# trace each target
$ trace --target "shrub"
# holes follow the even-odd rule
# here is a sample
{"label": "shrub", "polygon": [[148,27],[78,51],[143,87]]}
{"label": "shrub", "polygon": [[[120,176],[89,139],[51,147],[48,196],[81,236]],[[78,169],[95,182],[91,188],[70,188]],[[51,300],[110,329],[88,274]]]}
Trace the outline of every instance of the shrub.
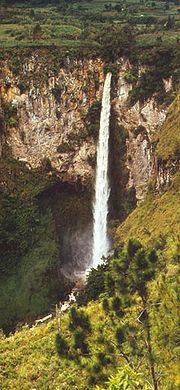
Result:
{"label": "shrub", "polygon": [[116,329],[115,337],[118,344],[120,346],[124,343],[125,339],[125,336],[124,331],[122,327],[120,329],[120,327]]}
{"label": "shrub", "polygon": [[88,136],[97,137],[99,129],[100,116],[101,108],[101,102],[97,100],[90,106],[85,119],[85,125],[87,130],[87,134]]}
{"label": "shrub", "polygon": [[91,269],[87,277],[85,289],[81,290],[77,297],[77,301],[78,305],[86,305],[89,301],[98,299],[101,293],[105,292],[105,275],[104,271],[107,270],[108,266],[107,264],[103,264],[98,266],[97,269]]}
{"label": "shrub", "polygon": [[158,262],[158,258],[157,253],[155,249],[151,249],[148,255],[148,260],[151,261],[149,262],[153,264]]}
{"label": "shrub", "polygon": [[133,83],[133,82],[137,81],[137,74],[132,70],[134,69],[127,69],[124,73],[124,78],[127,83]]}
{"label": "shrub", "polygon": [[138,250],[135,257],[135,261],[138,268],[142,269],[147,268],[148,264],[147,260],[146,259],[146,255],[145,250],[141,248],[141,249]]}
{"label": "shrub", "polygon": [[18,123],[17,118],[11,117],[10,117],[7,122],[7,124],[11,127],[17,127]]}
{"label": "shrub", "polygon": [[99,351],[97,354],[97,358],[101,365],[104,366],[109,365],[107,364],[111,363],[111,359],[107,356],[106,352],[102,351]]}
{"label": "shrub", "polygon": [[42,39],[43,35],[43,31],[39,23],[37,23],[34,27],[32,33],[33,40],[37,40]]}
{"label": "shrub", "polygon": [[120,367],[115,375],[112,375],[107,383],[108,387],[107,386],[108,390],[124,390],[124,389],[128,390],[139,389],[148,390],[149,387],[146,384],[142,378],[142,374],[137,373],[134,371],[132,369],[129,365],[125,365],[127,366]]}
{"label": "shrub", "polygon": [[88,344],[87,343],[86,338],[86,334],[83,329],[77,329],[74,333],[74,348],[76,349],[80,349],[80,351],[84,354],[88,354],[89,352]]}
{"label": "shrub", "polygon": [[109,300],[106,298],[105,297],[102,301],[102,306],[105,313],[108,313],[110,309],[109,304]]}
{"label": "shrub", "polygon": [[1,112],[0,110],[0,134],[3,134],[4,130],[4,117],[2,113]]}
{"label": "shrub", "polygon": [[55,344],[57,352],[60,357],[67,357],[69,349],[69,347],[67,342],[63,336],[59,334],[57,334],[55,340]]}
{"label": "shrub", "polygon": [[89,155],[88,158],[88,164],[93,168],[95,168],[96,164],[96,154],[92,155]]}
{"label": "shrub", "polygon": [[75,307],[72,307],[70,311],[69,317],[70,317],[69,328],[70,330],[74,330],[78,327],[81,327],[85,332],[90,333],[91,331],[91,326],[90,322],[89,317],[82,309],[77,310]]}
{"label": "shrub", "polygon": [[104,73],[105,75],[110,72],[111,74],[112,72],[112,76],[117,76],[118,71],[118,67],[117,64],[113,63],[107,63],[109,64],[105,64],[104,67]]}
{"label": "shrub", "polygon": [[134,256],[138,250],[142,248],[142,247],[141,243],[137,240],[133,239],[131,239],[128,241],[127,252],[131,259]]}
{"label": "shrub", "polygon": [[112,302],[112,309],[116,314],[118,317],[122,317],[124,314],[124,312],[121,307],[122,305],[121,300],[118,296],[114,296],[116,297],[113,297]]}
{"label": "shrub", "polygon": [[49,172],[52,171],[52,167],[50,159],[46,157],[46,159],[45,157],[42,161],[42,168],[45,172]]}
{"label": "shrub", "polygon": [[11,127],[17,127],[18,123],[17,113],[17,109],[16,107],[11,104],[13,103],[6,103],[3,108],[4,108],[4,115],[6,124]]}

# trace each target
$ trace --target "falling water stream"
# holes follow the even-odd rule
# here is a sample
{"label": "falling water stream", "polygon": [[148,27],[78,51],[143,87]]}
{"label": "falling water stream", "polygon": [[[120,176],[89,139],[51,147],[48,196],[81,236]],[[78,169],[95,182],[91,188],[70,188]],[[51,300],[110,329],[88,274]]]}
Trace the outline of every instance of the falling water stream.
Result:
{"label": "falling water stream", "polygon": [[93,232],[93,241],[92,262],[91,266],[95,268],[103,262],[102,258],[107,257],[110,247],[107,232],[108,201],[110,192],[109,184],[108,179],[108,157],[109,147],[108,143],[109,139],[109,122],[111,105],[110,103],[111,81],[111,73],[108,73],[105,80],[103,93],[101,115],[100,120],[99,141],[98,139],[97,154],[96,179],[95,184],[95,198],[93,206],[93,217],[94,221]]}

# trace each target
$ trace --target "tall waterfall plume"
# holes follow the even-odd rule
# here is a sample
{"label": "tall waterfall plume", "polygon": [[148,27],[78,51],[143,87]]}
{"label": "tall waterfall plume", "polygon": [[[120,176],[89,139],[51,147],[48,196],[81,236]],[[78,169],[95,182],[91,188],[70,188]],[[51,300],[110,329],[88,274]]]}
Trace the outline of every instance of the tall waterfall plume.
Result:
{"label": "tall waterfall plume", "polygon": [[95,268],[102,263],[102,257],[107,257],[108,252],[109,248],[109,242],[107,234],[107,224],[108,206],[108,202],[110,191],[108,179],[108,161],[109,147],[108,143],[109,139],[109,122],[111,105],[110,102],[111,80],[111,73],[108,73],[105,80],[103,93],[101,115],[100,120],[99,141],[98,139],[97,154],[96,179],[95,184],[95,198],[93,206],[93,217],[94,221],[93,232],[93,241],[92,262],[91,266]]}

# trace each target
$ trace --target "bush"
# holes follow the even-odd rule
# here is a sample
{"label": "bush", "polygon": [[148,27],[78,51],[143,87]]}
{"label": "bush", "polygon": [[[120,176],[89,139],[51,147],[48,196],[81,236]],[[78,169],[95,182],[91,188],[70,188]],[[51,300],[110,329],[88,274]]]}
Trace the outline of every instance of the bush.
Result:
{"label": "bush", "polygon": [[37,40],[42,39],[43,35],[43,31],[42,28],[38,22],[34,27],[32,33],[33,40]]}
{"label": "bush", "polygon": [[4,117],[2,112],[0,110],[0,135],[4,133]]}
{"label": "bush", "polygon": [[138,250],[135,256],[135,260],[136,264],[139,269],[146,269],[148,265],[148,263],[146,259],[146,255],[145,250],[141,248],[141,249]]}
{"label": "bush", "polygon": [[127,250],[127,252],[131,259],[134,256],[138,250],[142,248],[142,247],[141,243],[137,240],[133,239],[130,239],[128,243]]}
{"label": "bush", "polygon": [[80,351],[84,354],[88,354],[89,352],[88,343],[87,345],[86,338],[86,333],[81,329],[77,329],[74,333],[74,348],[76,349],[80,349]]}
{"label": "bush", "polygon": [[48,172],[52,171],[52,165],[50,159],[46,157],[46,159],[45,157],[42,161],[42,167],[43,171],[48,173]]}
{"label": "bush", "polygon": [[3,106],[4,110],[4,116],[6,124],[11,127],[17,127],[18,123],[17,112],[17,108],[10,103],[7,103]]}
{"label": "bush", "polygon": [[91,269],[87,277],[85,288],[81,290],[77,297],[77,301],[78,305],[87,305],[88,302],[92,300],[96,300],[99,298],[100,294],[104,292],[105,290],[105,275],[104,271],[108,269],[108,264],[98,265],[97,269]]}
{"label": "bush", "polygon": [[95,138],[98,136],[100,121],[101,103],[101,102],[97,100],[91,105],[87,113],[85,120],[85,124],[87,131],[87,135]]}
{"label": "bush", "polygon": [[120,346],[124,343],[125,339],[125,336],[123,328],[120,328],[120,327],[116,329],[115,337],[118,344]]}
{"label": "bush", "polygon": [[124,27],[118,26],[116,26],[111,24],[104,27],[98,32],[97,33],[96,39],[101,45],[102,49],[102,56],[109,62],[113,63],[117,59],[123,56],[127,57],[132,55],[132,51],[134,54],[134,46],[135,42],[134,35],[132,31],[132,27],[128,25],[122,26]]}
{"label": "bush", "polygon": [[91,331],[91,326],[90,321],[88,315],[81,309],[78,310],[74,307],[72,307],[70,311],[69,318],[70,316],[69,329],[73,331],[74,330],[78,327],[81,327],[85,332],[90,333]]}
{"label": "bush", "polygon": [[111,63],[107,63],[109,64],[105,64],[104,67],[104,73],[105,75],[110,72],[112,75],[113,76],[117,76],[118,68],[117,64]]}
{"label": "bush", "polygon": [[101,351],[97,353],[97,358],[101,365],[104,366],[109,365],[107,364],[111,363],[111,359],[107,356],[106,352],[102,351]]}
{"label": "bush", "polygon": [[60,357],[67,357],[68,355],[69,347],[67,342],[63,336],[59,334],[57,334],[55,340],[55,345],[57,352]]}
{"label": "bush", "polygon": [[134,69],[127,69],[124,73],[124,75],[123,75],[126,82],[128,83],[132,83],[136,81],[137,81],[137,74],[132,70]]}
{"label": "bush", "polygon": [[129,365],[125,365],[125,366],[119,368],[116,374],[111,376],[109,379],[107,383],[108,387],[107,386],[108,390],[124,390],[124,389],[128,390],[132,390],[139,389],[148,390],[149,387],[142,378],[142,374],[137,373],[134,371],[132,369]]}
{"label": "bush", "polygon": [[124,312],[121,307],[122,305],[121,300],[118,296],[114,296],[116,297],[113,297],[112,302],[112,309],[116,314],[118,317],[122,317],[124,314]]}
{"label": "bush", "polygon": [[153,264],[158,262],[158,258],[157,253],[155,249],[151,249],[148,255],[148,258],[149,262]]}
{"label": "bush", "polygon": [[11,117],[10,117],[7,122],[7,124],[11,127],[17,127],[18,123],[17,118]]}
{"label": "bush", "polygon": [[109,304],[109,300],[106,298],[105,297],[102,301],[102,305],[103,309],[106,314],[108,313],[110,309]]}

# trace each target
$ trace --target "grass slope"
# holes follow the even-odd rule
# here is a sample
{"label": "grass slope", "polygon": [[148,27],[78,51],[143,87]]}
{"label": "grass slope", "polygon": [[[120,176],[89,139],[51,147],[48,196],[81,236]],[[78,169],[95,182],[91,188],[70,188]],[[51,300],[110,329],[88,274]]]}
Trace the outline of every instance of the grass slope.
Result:
{"label": "grass slope", "polygon": [[[36,389],[47,390],[87,390],[124,389],[124,380],[120,387],[111,387],[107,385],[107,381],[110,376],[116,374],[117,369],[126,369],[127,361],[122,353],[124,349],[129,357],[129,368],[133,364],[140,376],[148,379],[142,387],[128,385],[127,389],[133,390],[138,389],[151,390],[152,388],[146,356],[147,352],[144,342],[144,327],[137,320],[142,310],[142,302],[136,293],[133,297],[133,305],[125,308],[123,318],[114,316],[113,312],[105,313],[100,302],[90,303],[83,311],[90,317],[91,331],[88,337],[88,347],[91,355],[86,356],[78,352],[79,359],[59,357],[56,350],[55,344],[58,328],[55,318],[46,324],[42,324],[30,329],[24,327],[8,337],[1,336],[0,345],[1,352],[0,377],[0,385],[2,390]],[[158,390],[177,390],[179,382],[178,373],[177,344],[176,346],[178,323],[177,300],[177,281],[173,275],[164,274],[164,269],[163,273],[158,275],[158,279],[151,282],[149,290],[149,308],[152,333],[152,345],[161,384]],[[137,352],[133,343],[134,336],[122,341],[123,349],[119,349],[115,343],[115,331],[120,327],[126,332],[128,327],[137,336],[139,352]],[[69,314],[64,314],[61,319],[61,327],[60,334],[65,338],[69,345],[74,343],[74,334],[78,331],[69,330]],[[89,381],[90,375],[95,375],[99,373],[100,358],[101,360],[101,375],[98,381],[98,386],[94,383]],[[116,268],[115,278],[118,282],[119,275]],[[177,269],[173,264],[173,270]],[[112,303],[112,298],[108,301]],[[158,301],[158,311],[156,305]]]}
{"label": "grass slope", "polygon": [[159,137],[159,141],[156,148],[156,152],[158,157],[163,160],[174,159],[178,158],[180,151],[180,133],[179,129],[180,123],[180,95],[178,95],[169,108],[168,114],[166,119],[158,134]]}
{"label": "grass slope", "polygon": [[179,233],[179,224],[180,216],[179,199],[180,175],[178,174],[174,179],[168,190],[155,198],[149,195],[146,200],[139,205],[128,217],[123,224],[119,226],[116,232],[115,237],[117,243],[124,242],[133,237],[135,237],[146,244],[158,247],[165,246],[169,247],[174,239],[175,240]]}
{"label": "grass slope", "polygon": [[[55,338],[58,329],[56,319],[46,324],[40,325],[29,330],[25,327],[9,337],[1,339],[1,386],[1,390],[20,390],[18,389],[28,390],[34,388],[44,390],[56,390],[87,389],[85,382],[85,371],[80,365],[80,368],[72,361],[67,362],[59,358],[55,346]],[[102,310],[99,305],[99,311],[96,306],[93,305],[86,310],[91,314],[91,318],[93,321],[93,327],[95,328],[101,314]],[[62,333],[66,334],[68,318],[68,315],[64,315],[62,322]]]}

